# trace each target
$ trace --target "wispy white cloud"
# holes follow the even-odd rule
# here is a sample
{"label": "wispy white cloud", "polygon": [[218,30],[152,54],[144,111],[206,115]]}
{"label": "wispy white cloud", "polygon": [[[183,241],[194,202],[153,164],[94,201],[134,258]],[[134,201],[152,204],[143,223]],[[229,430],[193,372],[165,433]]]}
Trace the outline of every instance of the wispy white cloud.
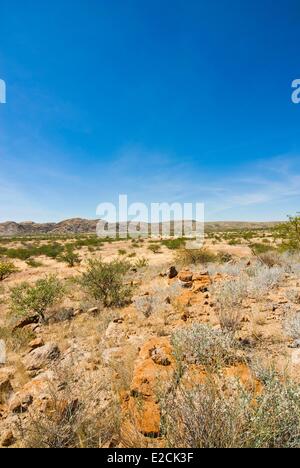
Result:
{"label": "wispy white cloud", "polygon": [[[115,201],[120,193],[128,193],[130,202],[143,202],[148,204],[152,202],[205,202],[207,219],[282,219],[286,214],[296,211],[300,205],[300,158],[293,154],[274,157],[245,165],[241,164],[223,174],[219,171],[207,170],[194,162],[157,150],[150,150],[137,146],[129,146],[123,148],[113,156],[109,156],[98,163],[82,164],[80,168],[73,167],[65,156],[50,148],[43,147],[45,157],[38,162],[36,156],[29,161],[21,158],[17,150],[15,154],[11,148],[1,149],[3,160],[0,184],[0,220],[14,219],[18,220],[31,219],[39,221],[55,220],[74,216],[95,217],[97,205],[102,202]],[[51,162],[50,154],[55,154],[55,163]]]}

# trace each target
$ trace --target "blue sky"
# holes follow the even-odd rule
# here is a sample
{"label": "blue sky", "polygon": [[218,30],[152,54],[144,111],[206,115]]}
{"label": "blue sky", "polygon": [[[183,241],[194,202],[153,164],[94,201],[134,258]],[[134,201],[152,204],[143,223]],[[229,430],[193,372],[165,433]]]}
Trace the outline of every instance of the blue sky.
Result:
{"label": "blue sky", "polygon": [[277,220],[300,210],[300,106],[291,102],[291,82],[300,77],[300,0],[204,1],[184,0],[42,0],[0,0],[1,21],[0,36],[0,76],[7,84],[7,104],[0,106],[0,220],[17,220],[54,221],[77,216],[95,218],[97,205],[102,202],[116,201],[119,193],[127,194],[131,202],[205,202],[207,220]]}

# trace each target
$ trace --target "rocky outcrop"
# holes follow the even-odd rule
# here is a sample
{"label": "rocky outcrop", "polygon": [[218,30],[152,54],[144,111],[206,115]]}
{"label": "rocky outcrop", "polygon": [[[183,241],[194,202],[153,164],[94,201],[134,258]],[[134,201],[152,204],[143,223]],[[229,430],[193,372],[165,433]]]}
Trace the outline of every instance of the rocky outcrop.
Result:
{"label": "rocky outcrop", "polygon": [[134,374],[129,395],[125,399],[124,407],[126,433],[128,430],[128,424],[130,424],[142,435],[146,437],[156,438],[160,436],[160,425],[161,421],[160,408],[158,398],[159,393],[165,386],[169,384],[174,372],[174,360],[169,339],[165,337],[159,337],[148,340],[142,347],[135,367]]}

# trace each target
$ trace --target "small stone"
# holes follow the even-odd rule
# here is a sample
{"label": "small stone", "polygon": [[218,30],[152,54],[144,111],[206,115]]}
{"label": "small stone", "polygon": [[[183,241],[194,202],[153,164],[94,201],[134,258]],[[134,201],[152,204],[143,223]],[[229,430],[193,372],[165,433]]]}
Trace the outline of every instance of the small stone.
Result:
{"label": "small stone", "polygon": [[38,338],[36,339],[31,341],[28,346],[29,346],[29,351],[30,349],[29,353],[30,352],[34,350],[43,346],[44,346],[44,342],[42,338]]}
{"label": "small stone", "polygon": [[10,411],[16,414],[20,414],[26,412],[31,404],[33,403],[33,396],[30,394],[25,394],[27,395],[22,395],[22,397],[17,396],[12,400],[10,404]]}
{"label": "small stone", "polygon": [[2,447],[6,447],[6,448],[11,446],[15,443],[15,439],[13,434],[12,431],[8,430],[10,431],[5,432],[1,438],[1,440],[0,444]]}
{"label": "small stone", "polygon": [[181,282],[186,283],[191,283],[193,279],[193,273],[189,271],[183,271],[178,274],[178,278]]}
{"label": "small stone", "polygon": [[300,348],[300,339],[296,339],[293,343],[288,346],[289,348],[296,349]]}
{"label": "small stone", "polygon": [[99,311],[98,307],[94,307],[87,310],[88,315],[89,314],[92,315],[97,315]]}
{"label": "small stone", "polygon": [[83,314],[83,310],[81,309],[77,309],[74,311],[74,315],[72,316],[76,317],[82,314]]}
{"label": "small stone", "polygon": [[171,266],[168,270],[166,274],[166,275],[169,279],[173,279],[173,278],[177,277],[178,273],[176,268],[175,266]]}

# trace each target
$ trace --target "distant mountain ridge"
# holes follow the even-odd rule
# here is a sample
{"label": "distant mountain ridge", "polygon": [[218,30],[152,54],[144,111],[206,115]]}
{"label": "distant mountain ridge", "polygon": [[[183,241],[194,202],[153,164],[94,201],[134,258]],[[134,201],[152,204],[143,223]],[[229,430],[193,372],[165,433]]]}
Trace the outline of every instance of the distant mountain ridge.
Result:
{"label": "distant mountain ridge", "polygon": [[0,223],[0,236],[28,235],[51,234],[55,235],[58,234],[69,234],[92,233],[96,231],[98,220],[89,220],[78,218],[66,220],[56,223],[45,223],[23,222],[19,223],[11,221]]}
{"label": "distant mountain ridge", "polygon": [[[73,218],[56,223],[52,222],[48,223],[22,222],[19,223],[11,221],[0,223],[0,237],[13,236],[40,235],[47,234],[51,235],[70,234],[95,234],[98,220],[90,220],[79,218]],[[209,222],[205,223],[205,228],[207,232],[218,231],[243,230],[265,229],[269,229],[279,224],[281,222],[253,222],[224,221],[220,222]],[[120,227],[122,231],[126,227],[126,223],[121,223]]]}

